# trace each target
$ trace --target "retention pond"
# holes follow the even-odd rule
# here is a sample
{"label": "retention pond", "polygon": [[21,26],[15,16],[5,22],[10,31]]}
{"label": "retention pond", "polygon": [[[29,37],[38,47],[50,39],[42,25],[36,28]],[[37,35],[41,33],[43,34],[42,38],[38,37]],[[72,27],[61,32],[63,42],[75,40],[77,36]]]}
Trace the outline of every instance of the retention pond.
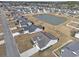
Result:
{"label": "retention pond", "polygon": [[64,17],[60,17],[51,15],[45,14],[41,14],[43,15],[35,15],[33,16],[40,20],[42,20],[54,25],[58,25],[64,23],[67,19]]}

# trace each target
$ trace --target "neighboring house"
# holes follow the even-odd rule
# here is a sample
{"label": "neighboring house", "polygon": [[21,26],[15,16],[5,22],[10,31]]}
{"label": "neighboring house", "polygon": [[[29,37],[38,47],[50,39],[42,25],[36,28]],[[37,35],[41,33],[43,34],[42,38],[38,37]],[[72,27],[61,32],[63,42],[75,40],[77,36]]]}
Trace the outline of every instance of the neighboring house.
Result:
{"label": "neighboring house", "polygon": [[73,42],[72,42],[65,47],[61,49],[61,52],[60,56],[63,57],[79,57],[79,41],[75,41]]}
{"label": "neighboring house", "polygon": [[42,28],[39,28],[39,27],[35,25],[30,25],[32,26],[22,27],[25,33],[26,31],[30,34],[32,34],[33,33],[42,31]]}
{"label": "neighboring house", "polygon": [[79,32],[76,32],[75,35],[76,38],[79,38]]}
{"label": "neighboring house", "polygon": [[58,38],[49,33],[45,32],[39,32],[36,34],[37,35],[33,37],[32,40],[34,44],[39,50],[43,51],[45,49],[58,42]]}
{"label": "neighboring house", "polygon": [[31,34],[33,33],[43,31],[41,30],[43,29],[38,26],[34,25],[31,21],[27,20],[27,18],[21,17],[18,18],[19,22],[19,27],[22,27],[23,31]]}

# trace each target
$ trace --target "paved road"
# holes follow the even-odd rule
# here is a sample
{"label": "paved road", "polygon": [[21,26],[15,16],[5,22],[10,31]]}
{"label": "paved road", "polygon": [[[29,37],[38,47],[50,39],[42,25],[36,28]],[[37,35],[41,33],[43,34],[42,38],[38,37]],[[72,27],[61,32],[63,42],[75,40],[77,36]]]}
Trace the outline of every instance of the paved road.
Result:
{"label": "paved road", "polygon": [[31,56],[39,51],[37,48],[38,47],[34,47],[24,52],[19,56],[23,57],[27,57]]}
{"label": "paved road", "polygon": [[20,55],[18,49],[17,50],[15,39],[13,37],[8,25],[8,21],[6,20],[7,18],[3,10],[0,8],[0,12],[1,14],[0,18],[2,22],[2,25],[4,34],[4,38],[6,47],[6,53],[7,57],[19,57]]}

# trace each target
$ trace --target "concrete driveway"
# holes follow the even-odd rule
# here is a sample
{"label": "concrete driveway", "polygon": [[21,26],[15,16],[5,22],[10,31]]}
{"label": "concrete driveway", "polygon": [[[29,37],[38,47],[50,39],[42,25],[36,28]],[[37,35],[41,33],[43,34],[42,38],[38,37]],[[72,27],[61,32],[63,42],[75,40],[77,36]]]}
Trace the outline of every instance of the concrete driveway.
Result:
{"label": "concrete driveway", "polygon": [[19,55],[22,57],[29,57],[38,52],[39,50],[38,51],[37,47],[34,47],[26,51]]}
{"label": "concrete driveway", "polygon": [[5,43],[4,40],[1,40],[0,43],[0,45],[3,45]]}

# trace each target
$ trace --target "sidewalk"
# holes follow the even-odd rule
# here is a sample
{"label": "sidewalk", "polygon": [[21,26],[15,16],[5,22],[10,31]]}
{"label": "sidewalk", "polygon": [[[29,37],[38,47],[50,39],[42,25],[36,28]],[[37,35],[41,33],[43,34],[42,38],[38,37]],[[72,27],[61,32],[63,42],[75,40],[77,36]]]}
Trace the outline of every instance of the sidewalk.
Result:
{"label": "sidewalk", "polygon": [[38,47],[34,47],[26,51],[19,55],[22,57],[27,57],[31,56],[39,51],[37,48]]}
{"label": "sidewalk", "polygon": [[1,40],[0,43],[0,45],[3,45],[5,43],[4,40]]}
{"label": "sidewalk", "polygon": [[0,37],[1,36],[5,33],[0,33]]}

